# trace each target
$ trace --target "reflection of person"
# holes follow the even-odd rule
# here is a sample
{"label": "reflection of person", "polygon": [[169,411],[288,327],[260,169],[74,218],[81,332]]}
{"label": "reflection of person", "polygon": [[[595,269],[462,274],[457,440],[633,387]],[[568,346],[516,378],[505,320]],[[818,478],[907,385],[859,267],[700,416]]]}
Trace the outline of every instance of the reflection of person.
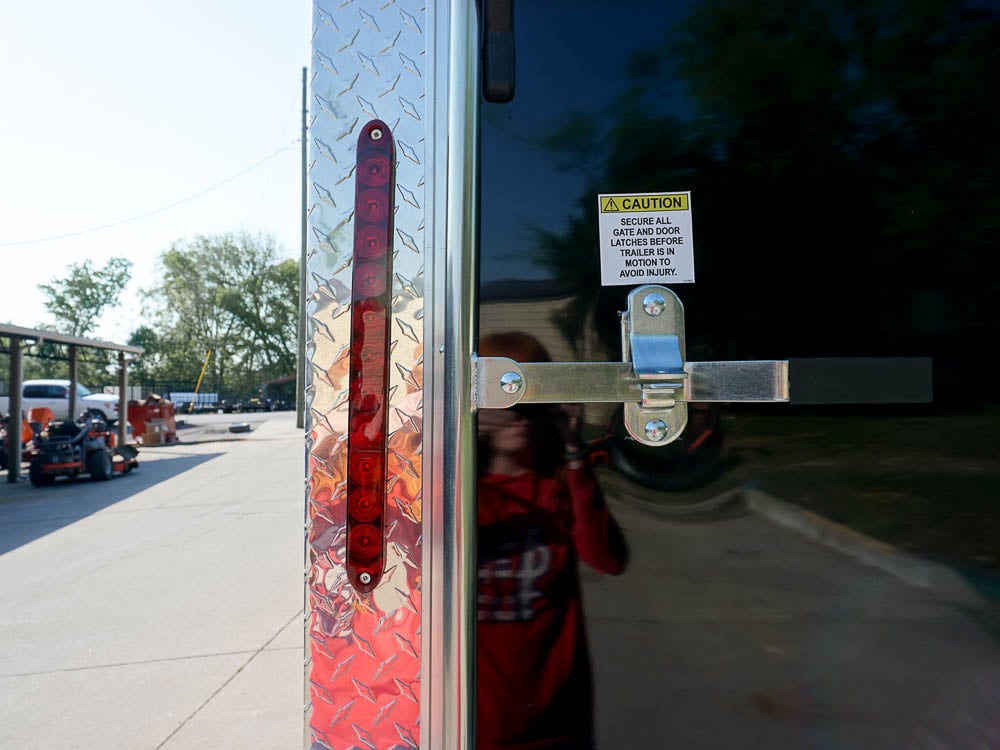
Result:
{"label": "reflection of person", "polygon": [[[593,746],[591,674],[577,566],[578,557],[600,573],[619,574],[624,570],[627,554],[623,533],[607,509],[580,439],[580,406],[531,405],[503,410],[479,411],[480,469],[478,486],[479,560],[477,672],[478,676],[478,748],[588,748]],[[548,361],[548,355],[538,341],[525,333],[484,335],[478,350],[482,356],[506,356],[519,361]]]}

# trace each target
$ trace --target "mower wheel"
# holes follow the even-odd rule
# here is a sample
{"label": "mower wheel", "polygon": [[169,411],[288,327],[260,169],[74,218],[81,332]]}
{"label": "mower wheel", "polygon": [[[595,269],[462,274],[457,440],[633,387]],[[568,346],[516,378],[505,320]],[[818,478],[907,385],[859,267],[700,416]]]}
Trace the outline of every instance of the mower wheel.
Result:
{"label": "mower wheel", "polygon": [[52,485],[55,481],[55,476],[45,473],[43,463],[43,456],[39,455],[33,458],[29,467],[29,480],[33,486],[47,486]]}
{"label": "mower wheel", "polygon": [[87,469],[93,480],[98,481],[105,481],[111,478],[113,470],[111,454],[106,449],[101,449],[91,452],[87,458]]}

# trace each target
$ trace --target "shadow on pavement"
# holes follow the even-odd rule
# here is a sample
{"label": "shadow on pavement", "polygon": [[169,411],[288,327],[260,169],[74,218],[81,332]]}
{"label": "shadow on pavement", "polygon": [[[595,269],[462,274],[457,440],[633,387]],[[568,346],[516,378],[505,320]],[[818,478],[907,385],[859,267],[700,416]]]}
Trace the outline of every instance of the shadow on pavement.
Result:
{"label": "shadow on pavement", "polygon": [[204,454],[185,454],[159,458],[153,461],[143,462],[140,454],[140,467],[126,475],[117,475],[107,482],[96,482],[85,476],[74,479],[59,479],[53,486],[36,488],[26,481],[8,485],[6,472],[0,473],[0,551],[1,555],[135,495],[153,486],[224,454],[217,452]]}

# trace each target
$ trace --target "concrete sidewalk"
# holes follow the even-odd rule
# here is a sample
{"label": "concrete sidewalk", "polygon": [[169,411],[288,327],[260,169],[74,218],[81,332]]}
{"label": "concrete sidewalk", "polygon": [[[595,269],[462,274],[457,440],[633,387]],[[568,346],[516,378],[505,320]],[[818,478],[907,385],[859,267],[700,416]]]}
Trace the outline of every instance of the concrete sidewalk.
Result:
{"label": "concrete sidewalk", "polygon": [[0,486],[0,727],[0,748],[99,749],[289,748],[302,746],[303,442],[292,412],[268,415],[240,439],[142,448],[139,471],[103,483],[80,479],[40,489],[23,484]]}

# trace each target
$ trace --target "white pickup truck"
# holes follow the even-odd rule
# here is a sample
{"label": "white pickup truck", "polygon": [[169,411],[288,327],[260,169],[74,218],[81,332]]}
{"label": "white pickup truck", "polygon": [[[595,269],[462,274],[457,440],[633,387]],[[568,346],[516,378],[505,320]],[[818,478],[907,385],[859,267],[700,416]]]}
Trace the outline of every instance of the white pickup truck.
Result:
{"label": "white pickup truck", "polygon": [[[36,407],[47,407],[52,410],[55,419],[67,419],[86,413],[102,419],[110,425],[117,421],[119,413],[118,406],[118,399],[117,395],[92,393],[86,388],[77,383],[76,415],[69,415],[70,379],[34,379],[24,381],[22,385],[22,409],[26,416],[29,409]],[[0,394],[0,415],[8,415],[10,406],[9,396]]]}

